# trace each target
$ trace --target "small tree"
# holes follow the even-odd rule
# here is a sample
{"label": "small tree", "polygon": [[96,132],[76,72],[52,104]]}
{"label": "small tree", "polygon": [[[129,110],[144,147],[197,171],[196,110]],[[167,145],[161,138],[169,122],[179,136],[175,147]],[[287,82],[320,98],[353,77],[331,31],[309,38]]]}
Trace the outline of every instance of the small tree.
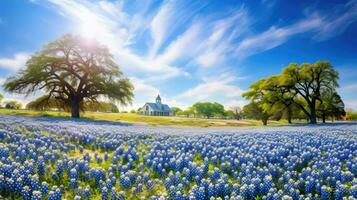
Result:
{"label": "small tree", "polygon": [[225,110],[224,114],[225,118],[232,119],[236,119],[236,113],[232,110]]}
{"label": "small tree", "polygon": [[195,103],[192,107],[197,114],[205,117],[210,118],[214,116],[215,115],[223,116],[224,114],[224,106],[216,102],[213,103],[209,102],[197,102],[199,103]]}
{"label": "small tree", "polygon": [[183,110],[178,107],[172,107],[171,109],[174,114],[175,115],[176,115],[181,112],[183,112],[181,111]]}
{"label": "small tree", "polygon": [[269,117],[271,116],[271,114],[265,111],[261,106],[261,102],[257,102],[253,101],[243,107],[243,113],[244,117],[251,119],[261,120],[263,124],[263,125],[267,125]]}
{"label": "small tree", "polygon": [[8,101],[4,102],[5,104],[5,108],[10,109],[20,109],[22,108],[22,104],[20,102],[14,101]]}
{"label": "small tree", "polygon": [[352,109],[346,109],[346,118],[347,120],[356,121],[357,119],[357,112]]}
{"label": "small tree", "polygon": [[5,82],[4,87],[6,91],[16,93],[28,95],[42,89],[48,94],[48,98],[54,98],[66,105],[70,105],[72,118],[80,118],[80,106],[83,101],[95,101],[102,96],[118,102],[124,105],[131,103],[133,96],[133,86],[128,79],[122,77],[122,73],[113,59],[107,48],[95,42],[90,42],[78,37],[70,35],[66,35],[61,38],[48,44],[39,52],[33,55],[26,63],[26,69],[20,71],[18,75],[10,78]]}
{"label": "small tree", "polygon": [[237,106],[232,106],[230,109],[232,112],[234,119],[239,120],[242,118],[242,111],[241,107]]}

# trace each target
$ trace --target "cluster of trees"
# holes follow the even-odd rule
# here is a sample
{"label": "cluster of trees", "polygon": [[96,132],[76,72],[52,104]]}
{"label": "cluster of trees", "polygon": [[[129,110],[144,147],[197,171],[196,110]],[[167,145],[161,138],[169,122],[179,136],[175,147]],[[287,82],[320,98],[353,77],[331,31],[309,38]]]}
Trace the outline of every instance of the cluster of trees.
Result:
{"label": "cluster of trees", "polygon": [[25,69],[21,70],[17,76],[11,77],[4,83],[4,88],[6,92],[28,95],[38,90],[42,90],[47,94],[38,101],[49,101],[48,104],[52,104],[51,100],[55,100],[57,105],[62,107],[63,110],[70,109],[72,117],[79,118],[81,107],[88,102],[97,102],[99,98],[103,97],[126,106],[132,102],[134,88],[128,78],[124,78],[108,49],[97,42],[89,41],[79,37],[71,35],[65,35],[59,39],[48,44],[40,51],[35,54],[27,61]]}
{"label": "cluster of trees", "polygon": [[[8,100],[10,101],[5,101],[4,104],[4,108],[11,109],[20,109],[22,108],[22,104],[20,102],[12,100]],[[3,96],[4,95],[0,94],[0,106],[1,108],[3,97]]]}
{"label": "cluster of trees", "polygon": [[291,124],[292,118],[307,118],[311,124],[317,123],[317,118],[321,118],[324,123],[327,118],[338,119],[345,115],[344,104],[340,96],[335,89],[338,87],[338,73],[333,67],[330,62],[323,62],[319,61],[312,64],[308,63],[298,64],[292,63],[285,67],[280,74],[261,79],[252,84],[249,91],[242,95],[247,99],[252,101],[242,109],[247,117],[262,120],[263,124],[267,124],[268,119],[273,118],[281,118],[285,116]]}
{"label": "cluster of trees", "polygon": [[231,109],[225,110],[224,106],[222,104],[215,102],[197,102],[187,109],[183,110],[177,107],[173,107],[172,110],[174,114],[174,115],[179,116],[191,117],[202,118],[208,118],[206,119],[215,118],[228,118],[232,119],[234,118],[239,120],[241,117],[241,112],[239,107],[235,107]]}
{"label": "cluster of trees", "polygon": [[22,104],[21,103],[17,101],[12,100],[10,101],[5,101],[4,103],[4,107],[7,109],[20,109],[22,108]]}
{"label": "cluster of trees", "polygon": [[351,120],[356,121],[357,119],[357,112],[352,109],[348,109],[346,112],[346,118],[347,120]]}

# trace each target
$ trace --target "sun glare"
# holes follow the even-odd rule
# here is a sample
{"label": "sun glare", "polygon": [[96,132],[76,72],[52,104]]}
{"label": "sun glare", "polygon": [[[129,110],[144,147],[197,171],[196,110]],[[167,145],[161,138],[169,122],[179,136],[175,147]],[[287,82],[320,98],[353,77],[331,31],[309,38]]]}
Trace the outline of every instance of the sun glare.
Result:
{"label": "sun glare", "polygon": [[98,36],[98,30],[99,26],[98,28],[95,24],[83,24],[80,31],[81,36],[85,38],[86,39],[91,40],[95,39],[96,36]]}

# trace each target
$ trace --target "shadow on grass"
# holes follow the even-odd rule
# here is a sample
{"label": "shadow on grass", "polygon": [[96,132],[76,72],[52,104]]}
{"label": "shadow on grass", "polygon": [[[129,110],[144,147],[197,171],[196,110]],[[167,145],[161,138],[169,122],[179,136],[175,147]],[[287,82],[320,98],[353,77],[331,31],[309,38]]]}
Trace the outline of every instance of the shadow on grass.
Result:
{"label": "shadow on grass", "polygon": [[[57,121],[57,122],[66,121],[81,122],[89,124],[98,124],[102,125],[105,124],[112,125],[127,126],[131,126],[134,124],[128,123],[127,123],[112,121],[96,119],[96,118],[92,116],[90,117],[72,118],[70,116],[64,115],[58,115],[54,116],[50,114],[46,113],[42,113],[37,116],[25,115],[19,114],[15,114],[17,115],[25,117],[33,118],[37,118],[38,120],[47,121],[52,121],[50,122]],[[2,114],[0,114],[0,115],[4,115]]]}

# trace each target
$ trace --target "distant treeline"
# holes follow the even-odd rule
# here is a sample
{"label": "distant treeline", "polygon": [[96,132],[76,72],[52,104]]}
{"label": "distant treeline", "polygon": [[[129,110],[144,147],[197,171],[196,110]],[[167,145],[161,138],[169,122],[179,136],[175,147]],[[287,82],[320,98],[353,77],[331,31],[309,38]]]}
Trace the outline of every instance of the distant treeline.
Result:
{"label": "distant treeline", "polygon": [[197,102],[187,109],[183,110],[177,107],[173,107],[172,109],[174,113],[174,115],[179,116],[187,117],[200,118],[209,118],[207,119],[213,118],[238,119],[238,121],[241,117],[241,111],[240,107],[232,107],[228,109],[225,109],[223,105],[217,102]]}
{"label": "distant treeline", "polygon": [[346,119],[348,120],[357,121],[357,112],[351,109],[347,111],[346,114]]}

